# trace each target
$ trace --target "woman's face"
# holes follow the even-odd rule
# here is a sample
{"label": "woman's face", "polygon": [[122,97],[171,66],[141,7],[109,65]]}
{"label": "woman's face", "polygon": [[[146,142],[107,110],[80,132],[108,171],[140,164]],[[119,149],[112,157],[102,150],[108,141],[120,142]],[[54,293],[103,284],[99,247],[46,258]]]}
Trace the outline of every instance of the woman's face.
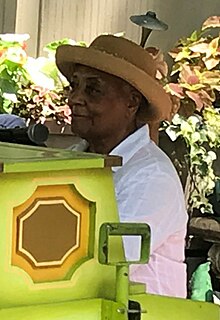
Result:
{"label": "woman's face", "polygon": [[108,137],[109,135],[113,135],[128,129],[127,128],[134,119],[129,109],[129,85],[121,79],[111,75],[89,67],[78,65],[74,70],[72,76],[68,79],[70,83],[71,89],[69,93],[68,101],[72,114],[72,132],[88,140]]}

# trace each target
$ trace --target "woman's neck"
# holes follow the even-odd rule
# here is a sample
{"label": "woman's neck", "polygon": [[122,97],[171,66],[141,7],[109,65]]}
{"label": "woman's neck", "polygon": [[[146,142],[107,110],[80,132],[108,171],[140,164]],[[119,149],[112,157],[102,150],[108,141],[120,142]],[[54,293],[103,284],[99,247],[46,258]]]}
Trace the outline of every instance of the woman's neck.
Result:
{"label": "woman's neck", "polygon": [[130,129],[120,133],[121,134],[113,134],[110,136],[103,138],[99,138],[89,139],[87,140],[89,144],[89,149],[88,151],[90,152],[102,154],[108,154],[118,145],[130,135],[134,132],[136,131],[136,127],[132,126]]}

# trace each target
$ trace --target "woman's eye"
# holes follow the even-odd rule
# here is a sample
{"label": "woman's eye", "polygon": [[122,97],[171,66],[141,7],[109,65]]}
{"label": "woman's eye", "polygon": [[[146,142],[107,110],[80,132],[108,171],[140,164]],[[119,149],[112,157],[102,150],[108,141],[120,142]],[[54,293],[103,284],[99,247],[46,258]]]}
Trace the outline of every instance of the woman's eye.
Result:
{"label": "woman's eye", "polygon": [[70,91],[74,91],[77,87],[78,83],[75,81],[70,81]]}
{"label": "woman's eye", "polygon": [[87,86],[87,88],[86,88],[88,93],[90,94],[97,95],[95,94],[100,94],[101,93],[100,89],[94,86]]}
{"label": "woman's eye", "polygon": [[73,75],[73,77],[69,79],[70,88],[70,92],[71,91],[77,90],[75,89],[77,88],[79,84],[79,81],[76,76],[75,78]]}

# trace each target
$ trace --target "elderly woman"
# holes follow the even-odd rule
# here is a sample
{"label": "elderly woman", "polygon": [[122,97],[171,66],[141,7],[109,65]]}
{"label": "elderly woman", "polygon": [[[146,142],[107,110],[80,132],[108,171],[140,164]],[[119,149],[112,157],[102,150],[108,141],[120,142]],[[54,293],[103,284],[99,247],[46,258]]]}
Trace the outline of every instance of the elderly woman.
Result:
{"label": "elderly woman", "polygon": [[[136,44],[124,38],[115,37],[110,35],[102,35],[95,39],[89,47],[84,47],[65,45],[59,47],[56,54],[56,60],[57,66],[70,83],[69,103],[72,113],[72,132],[88,141],[90,152],[105,154],[118,155],[123,157],[123,164],[121,168],[113,168],[115,189],[120,219],[123,222],[141,222],[150,224],[152,235],[151,251],[149,264],[143,265],[133,265],[130,269],[130,280],[146,283],[148,292],[171,296],[186,297],[186,267],[184,263],[184,251],[187,217],[182,188],[176,172],[168,157],[164,154],[150,138],[148,123],[154,124],[166,118],[171,113],[171,101],[161,85],[155,79],[156,69],[152,56],[145,50]],[[127,259],[137,259],[139,240],[127,237],[124,241],[125,252]]]}

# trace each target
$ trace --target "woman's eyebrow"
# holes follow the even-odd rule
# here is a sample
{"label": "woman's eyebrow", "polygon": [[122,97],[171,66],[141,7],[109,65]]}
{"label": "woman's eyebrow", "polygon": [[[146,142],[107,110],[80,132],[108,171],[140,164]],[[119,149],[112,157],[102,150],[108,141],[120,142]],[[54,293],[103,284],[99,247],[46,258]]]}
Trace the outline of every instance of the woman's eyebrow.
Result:
{"label": "woman's eyebrow", "polygon": [[100,75],[89,75],[88,74],[87,79],[100,79],[101,81],[101,79]]}
{"label": "woman's eyebrow", "polygon": [[95,75],[93,76],[88,76],[86,79],[86,81],[92,81],[90,82],[94,81],[100,84],[104,83],[104,81],[98,74],[97,76]]}
{"label": "woman's eyebrow", "polygon": [[[102,81],[102,77],[101,79],[100,75],[95,75],[96,74],[92,75],[84,75],[83,77],[87,80],[97,80]],[[77,72],[73,74],[71,78],[73,79],[77,79],[79,78],[79,74]]]}

